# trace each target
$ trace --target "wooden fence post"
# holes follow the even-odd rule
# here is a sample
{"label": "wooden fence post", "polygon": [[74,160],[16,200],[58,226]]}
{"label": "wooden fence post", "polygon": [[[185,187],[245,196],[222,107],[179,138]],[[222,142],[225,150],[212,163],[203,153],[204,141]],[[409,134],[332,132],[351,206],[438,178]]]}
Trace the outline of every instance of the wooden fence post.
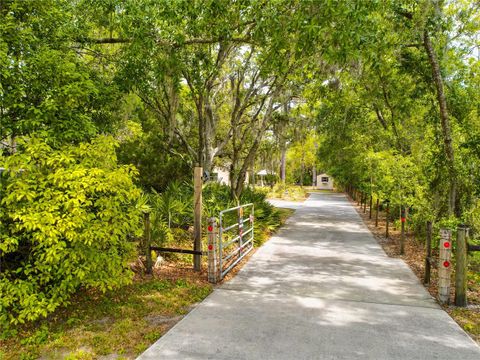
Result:
{"label": "wooden fence post", "polygon": [[438,291],[439,299],[441,303],[449,303],[450,299],[450,293],[451,271],[452,268],[451,263],[451,230],[447,229],[440,229],[440,238],[438,272]]}
{"label": "wooden fence post", "polygon": [[467,258],[467,237],[468,227],[462,225],[457,228],[457,240],[455,258],[456,256],[455,291],[455,305],[458,306],[463,307],[467,306],[467,298],[466,294],[467,288],[467,269],[468,265]]}
{"label": "wooden fence post", "polygon": [[432,250],[431,246],[432,234],[432,223],[431,221],[427,221],[426,226],[426,250],[425,265],[424,284],[428,284],[430,283],[431,271],[431,266],[432,260],[431,256]]}
{"label": "wooden fence post", "polygon": [[388,240],[389,234],[389,217],[390,209],[389,205],[390,203],[388,200],[386,203],[386,235],[385,235]]}
{"label": "wooden fence post", "polygon": [[373,200],[373,196],[371,193],[370,197],[369,208],[369,219],[372,219],[372,210]]}
{"label": "wooden fence post", "polygon": [[378,227],[379,209],[379,204],[380,200],[381,199],[377,198],[376,203],[376,212],[375,223],[375,227]]}
{"label": "wooden fence post", "polygon": [[405,244],[405,227],[406,217],[405,208],[402,204],[401,209],[401,230],[400,249],[400,254],[402,255],[404,254]]}
{"label": "wooden fence post", "polygon": [[147,274],[151,274],[152,272],[152,260],[150,247],[151,245],[151,231],[150,218],[150,214],[146,212],[145,214],[144,212],[144,239],[143,243],[145,258],[146,256],[146,261],[145,265]]}
{"label": "wooden fence post", "polygon": [[[199,166],[194,167],[194,251],[201,251],[202,249],[201,243],[202,229],[202,223],[201,219],[202,213],[202,181],[203,169]],[[201,271],[201,255],[195,254],[193,259],[194,271]]]}

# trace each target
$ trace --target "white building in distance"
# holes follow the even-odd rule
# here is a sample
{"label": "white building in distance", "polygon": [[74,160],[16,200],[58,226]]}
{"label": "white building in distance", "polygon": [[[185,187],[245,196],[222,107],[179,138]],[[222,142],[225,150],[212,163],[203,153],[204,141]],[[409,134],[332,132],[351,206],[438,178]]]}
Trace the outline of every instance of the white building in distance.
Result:
{"label": "white building in distance", "polygon": [[333,178],[329,175],[325,173],[323,173],[317,176],[317,182],[316,189],[325,190],[333,190],[334,186]]}

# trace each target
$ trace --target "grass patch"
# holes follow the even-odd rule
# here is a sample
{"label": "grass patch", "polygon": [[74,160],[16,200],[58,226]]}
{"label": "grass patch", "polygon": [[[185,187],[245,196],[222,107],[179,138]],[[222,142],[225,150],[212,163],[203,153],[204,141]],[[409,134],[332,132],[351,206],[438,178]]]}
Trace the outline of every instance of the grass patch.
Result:
{"label": "grass patch", "polygon": [[264,223],[257,221],[255,225],[255,238],[254,243],[255,247],[259,247],[273,235],[286,221],[295,211],[295,210],[287,208],[278,208],[274,207],[274,215],[269,223]]}
{"label": "grass patch", "polygon": [[192,305],[204,299],[211,291],[211,285],[182,279],[176,280],[166,280],[152,279],[150,280],[138,280],[133,284],[105,294],[90,292],[81,292],[73,300],[71,305],[55,313],[47,319],[25,326],[13,329],[1,341],[0,360],[34,359],[41,357],[48,359],[94,359],[102,355],[117,354],[119,358],[130,359],[134,358],[160,337],[177,321],[190,310]]}
{"label": "grass patch", "polygon": [[450,314],[459,325],[474,338],[477,342],[480,341],[480,312],[475,312],[470,309],[466,308],[460,308],[456,307],[448,310]]}
{"label": "grass patch", "polygon": [[277,212],[278,211],[280,218],[280,226],[282,226],[286,221],[295,211],[294,209],[288,208],[276,208]]}
{"label": "grass patch", "polygon": [[308,192],[307,188],[299,186],[291,185],[276,184],[267,194],[267,197],[271,199],[280,199],[290,201],[304,201],[308,196]]}
{"label": "grass patch", "polygon": [[320,193],[331,194],[336,192],[332,190],[318,189],[311,188],[311,189],[306,190],[311,193]]}

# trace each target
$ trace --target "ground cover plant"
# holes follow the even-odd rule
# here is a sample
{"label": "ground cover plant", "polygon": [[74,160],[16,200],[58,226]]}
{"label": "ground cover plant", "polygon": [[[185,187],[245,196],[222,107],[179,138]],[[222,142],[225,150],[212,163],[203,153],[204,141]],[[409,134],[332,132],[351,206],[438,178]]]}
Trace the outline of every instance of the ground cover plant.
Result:
{"label": "ground cover plant", "polygon": [[307,197],[308,191],[310,191],[306,188],[300,186],[281,184],[283,183],[278,183],[266,193],[268,197],[274,199],[280,199],[292,201],[304,201]]}
{"label": "ground cover plant", "polygon": [[181,272],[176,269],[160,278],[150,279],[137,279],[131,284],[104,294],[97,291],[82,291],[76,294],[72,300],[72,305],[55,312],[45,319],[16,328],[14,335],[0,340],[2,346],[0,358],[5,360],[36,359],[42,356],[49,359],[64,359],[77,360],[94,359],[108,355],[113,355],[120,359],[134,359],[191,310],[193,306],[207,296],[211,290],[211,286],[206,282],[205,277],[194,274],[192,270]]}

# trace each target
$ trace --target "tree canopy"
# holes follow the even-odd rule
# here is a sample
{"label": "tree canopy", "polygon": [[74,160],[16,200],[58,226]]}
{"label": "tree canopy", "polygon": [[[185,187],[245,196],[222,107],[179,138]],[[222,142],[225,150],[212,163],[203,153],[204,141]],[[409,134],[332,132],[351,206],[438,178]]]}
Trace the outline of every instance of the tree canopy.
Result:
{"label": "tree canopy", "polygon": [[[229,170],[231,199],[240,199],[247,185],[246,177],[266,168],[281,181],[311,184],[317,169],[334,176],[338,187],[353,186],[402,206],[412,207],[417,226],[430,219],[452,223],[465,222],[480,230],[480,92],[479,3],[474,1],[400,0],[375,1],[231,0],[0,0],[0,168],[4,168],[1,188],[0,226],[2,266],[0,284],[11,295],[0,306],[9,307],[16,299],[16,291],[43,291],[45,302],[40,314],[55,307],[56,291],[52,283],[62,283],[59,273],[69,274],[69,286],[110,286],[104,273],[98,279],[89,278],[89,270],[59,269],[58,258],[98,238],[118,266],[104,271],[120,276],[130,246],[113,249],[139,226],[132,220],[141,191],[148,193],[162,192],[190,180],[196,163],[209,173],[219,166]],[[32,262],[44,260],[38,271],[51,265],[56,271],[42,273],[40,284],[30,278]],[[51,229],[77,211],[80,216],[59,229]],[[102,259],[88,254],[92,266]],[[12,280],[14,272],[23,274],[22,280]],[[16,268],[8,268],[17,259],[23,259]],[[26,312],[23,318],[35,318],[35,313]],[[29,252],[41,256],[33,261]]]}

